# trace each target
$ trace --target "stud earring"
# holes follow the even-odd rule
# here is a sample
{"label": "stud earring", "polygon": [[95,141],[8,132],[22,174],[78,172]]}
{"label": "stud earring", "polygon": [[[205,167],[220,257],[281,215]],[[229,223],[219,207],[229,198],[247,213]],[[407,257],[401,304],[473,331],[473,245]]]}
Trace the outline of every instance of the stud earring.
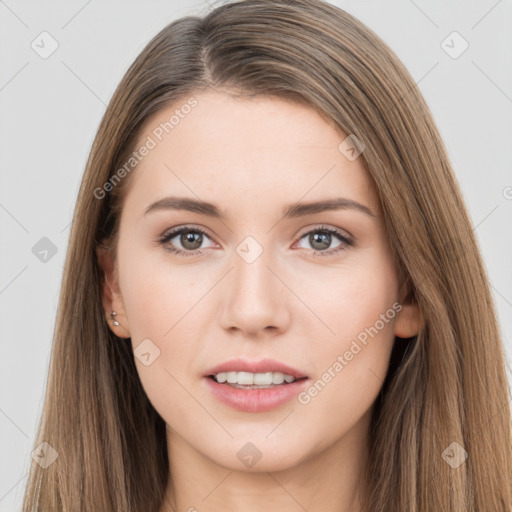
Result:
{"label": "stud earring", "polygon": [[115,319],[116,313],[115,311],[112,311],[110,314],[112,321],[114,326],[116,326],[120,325],[118,321]]}

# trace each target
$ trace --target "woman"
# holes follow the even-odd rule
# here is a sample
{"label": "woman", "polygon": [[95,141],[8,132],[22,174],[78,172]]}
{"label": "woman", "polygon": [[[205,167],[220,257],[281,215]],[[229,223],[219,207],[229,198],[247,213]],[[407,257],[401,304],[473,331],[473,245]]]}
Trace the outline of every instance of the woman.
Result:
{"label": "woman", "polygon": [[222,5],[203,18],[187,17],[169,24],[146,46],[125,75],[108,106],[91,151],[76,206],[65,269],[44,409],[37,444],[41,461],[33,464],[23,510],[139,511],[294,510],[393,511],[509,511],[512,506],[511,422],[504,353],[487,278],[463,200],[443,145],[425,101],[397,57],[375,34],[341,9],[317,0],[250,0]]}

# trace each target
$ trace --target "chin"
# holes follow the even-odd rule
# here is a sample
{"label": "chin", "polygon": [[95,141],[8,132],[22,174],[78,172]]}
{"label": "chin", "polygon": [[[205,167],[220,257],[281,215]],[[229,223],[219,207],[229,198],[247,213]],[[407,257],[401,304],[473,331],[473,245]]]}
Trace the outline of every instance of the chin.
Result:
{"label": "chin", "polygon": [[294,467],[301,463],[307,456],[304,452],[304,446],[300,446],[300,449],[292,446],[283,446],[282,444],[278,447],[259,436],[254,436],[255,442],[245,440],[240,442],[235,441],[224,447],[221,452],[212,454],[209,457],[214,463],[226,469],[233,471],[249,473],[272,472],[283,471]]}

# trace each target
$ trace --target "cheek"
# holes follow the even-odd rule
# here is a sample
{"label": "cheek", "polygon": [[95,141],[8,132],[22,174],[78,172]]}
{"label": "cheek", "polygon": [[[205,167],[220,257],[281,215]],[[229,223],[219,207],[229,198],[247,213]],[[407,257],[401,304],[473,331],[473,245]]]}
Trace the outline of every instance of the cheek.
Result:
{"label": "cheek", "polygon": [[334,412],[332,416],[335,421],[344,421],[348,410],[352,419],[362,414],[370,407],[377,395],[384,381],[394,340],[394,323],[400,307],[396,302],[398,288],[396,271],[388,259],[380,257],[360,258],[356,263],[335,270],[321,296],[322,300],[317,302],[319,315],[329,327],[322,329],[323,335],[315,337],[309,353],[315,355],[312,361],[318,385],[311,386],[302,403],[315,403],[319,409],[327,409],[334,403],[340,404],[339,413]]}
{"label": "cheek", "polygon": [[[134,250],[119,260],[119,274],[125,310],[128,318],[137,371],[142,385],[151,403],[163,418],[188,417],[192,405],[186,381],[197,371],[195,355],[202,337],[198,331],[197,314],[201,314],[199,301],[205,290],[198,284],[200,280],[194,278],[194,273],[172,265],[161,257],[157,259],[153,253]],[[199,416],[202,411],[195,411]]]}
{"label": "cheek", "polygon": [[[315,348],[321,353],[326,351],[330,353],[337,350],[343,350],[350,345],[350,341],[372,326],[391,308],[397,297],[398,287],[396,270],[386,252],[378,246],[359,252],[356,257],[352,255],[335,267],[323,269],[316,273],[310,272],[302,272],[301,279],[295,279],[297,293],[317,316],[312,314],[305,316],[318,324],[318,335],[312,338],[319,342]],[[385,324],[378,323],[378,330],[382,332],[382,337],[386,338],[393,329],[393,323],[396,313],[390,311],[391,316]],[[322,326],[317,320],[321,320]]]}
{"label": "cheek", "polygon": [[[185,399],[182,395],[183,391],[178,383],[190,378],[198,372],[196,355],[201,349],[205,336],[203,325],[211,325],[211,320],[208,316],[216,309],[211,307],[212,295],[207,294],[212,282],[211,273],[197,266],[179,265],[171,261],[172,256],[166,254],[163,249],[134,249],[130,251],[125,251],[119,261],[119,274],[124,304],[129,323],[131,337],[138,373],[146,392],[155,406],[162,400],[176,401],[176,407],[180,406],[178,398]],[[144,353],[157,354],[153,362],[146,367],[137,356],[144,346]]]}
{"label": "cheek", "polygon": [[192,266],[173,264],[172,255],[166,253],[163,248],[157,247],[148,248],[138,247],[127,240],[125,247],[131,245],[134,249],[122,251],[122,244],[120,244],[119,273],[124,304],[129,321],[133,341],[152,337],[163,342],[169,339],[176,328],[182,321],[187,321],[190,313],[194,314],[192,309],[205,292],[201,283],[209,282],[208,276],[203,276],[198,266],[196,271]]}

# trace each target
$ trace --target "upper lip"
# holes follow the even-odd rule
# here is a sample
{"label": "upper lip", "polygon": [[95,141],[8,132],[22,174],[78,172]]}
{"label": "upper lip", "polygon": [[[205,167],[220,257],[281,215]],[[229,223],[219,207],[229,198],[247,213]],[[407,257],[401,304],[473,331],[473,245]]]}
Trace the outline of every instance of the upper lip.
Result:
{"label": "upper lip", "polygon": [[255,373],[278,372],[292,376],[298,379],[308,377],[298,370],[290,366],[273,359],[266,358],[257,361],[253,361],[242,359],[231,359],[215,366],[209,369],[204,376],[207,377],[223,372],[248,372]]}

